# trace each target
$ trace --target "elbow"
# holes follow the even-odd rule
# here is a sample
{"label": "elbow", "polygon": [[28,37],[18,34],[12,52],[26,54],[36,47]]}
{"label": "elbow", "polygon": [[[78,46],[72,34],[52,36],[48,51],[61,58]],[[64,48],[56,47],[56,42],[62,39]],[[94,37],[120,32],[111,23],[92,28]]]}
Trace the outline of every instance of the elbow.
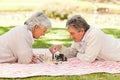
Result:
{"label": "elbow", "polygon": [[80,58],[78,57],[79,60],[85,62],[91,63],[95,61],[95,59],[86,57],[82,58]]}
{"label": "elbow", "polygon": [[18,58],[18,63],[21,64],[30,64],[32,62],[32,58],[31,57],[29,58],[23,58],[25,59]]}
{"label": "elbow", "polygon": [[97,56],[90,56],[82,54],[77,54],[77,58],[81,61],[91,63],[95,61],[96,57]]}
{"label": "elbow", "polygon": [[84,59],[84,61],[90,63],[94,62],[94,60],[90,59]]}
{"label": "elbow", "polygon": [[[28,52],[24,53],[22,53],[18,55],[18,63],[21,64],[28,64],[32,62],[33,55],[31,54],[33,53]],[[25,54],[28,53],[30,54]]]}

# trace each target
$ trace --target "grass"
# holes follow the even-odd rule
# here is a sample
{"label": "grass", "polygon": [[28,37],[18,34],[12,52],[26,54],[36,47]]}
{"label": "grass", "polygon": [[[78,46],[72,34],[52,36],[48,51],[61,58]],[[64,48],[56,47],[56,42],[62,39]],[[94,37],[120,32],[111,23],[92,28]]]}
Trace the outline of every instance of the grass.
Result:
{"label": "grass", "polygon": [[[70,45],[72,41],[69,37],[69,35],[66,29],[67,28],[53,28],[50,30],[48,30],[45,36],[40,38],[41,39],[35,40],[34,46],[33,44],[33,48],[49,48],[51,45],[56,44],[64,44],[66,46],[70,46]],[[20,79],[25,80],[119,80],[120,76],[120,74],[116,74],[102,73],[95,73],[93,74],[84,75],[76,76],[55,76],[57,77],[49,76],[37,76],[25,78],[13,78],[15,79],[7,78],[1,78],[0,80],[22,80]],[[110,28],[105,28],[101,29],[107,34],[110,35],[114,36],[112,37],[120,38],[120,29]],[[14,27],[12,26],[7,27],[1,26],[0,29],[0,35],[4,34],[5,33],[11,29],[12,28]]]}
{"label": "grass", "polygon": [[[58,44],[62,44],[66,46],[70,46],[72,42],[72,39],[69,38],[69,33],[68,33],[66,28],[53,28],[51,29],[50,29],[46,32],[45,36],[42,37],[38,39],[35,39],[35,41],[33,45],[33,48],[48,48],[52,45]],[[120,38],[120,29],[112,28],[103,28],[102,30],[107,34],[116,38]],[[14,27],[15,26],[11,26],[7,27],[1,26],[0,29],[0,35],[1,35],[5,33],[10,30],[10,29]]]}
{"label": "grass", "polygon": [[107,34],[108,34],[116,38],[120,38],[120,29],[110,28],[103,28],[102,30]]}
{"label": "grass", "polygon": [[[24,78],[21,79],[23,80],[119,80],[120,77],[119,76],[107,73],[92,73],[94,74],[90,74],[78,76],[55,76],[57,77],[49,76],[39,76]],[[13,80],[22,80],[19,78],[13,78],[15,79],[10,79]],[[7,78],[3,80],[8,80],[8,78]],[[2,80],[1,78],[0,80]]]}
{"label": "grass", "polygon": [[[41,47],[47,48],[54,44],[62,44],[66,46],[69,46],[72,40],[69,38],[68,33],[65,28],[54,28],[52,29],[47,31],[47,33],[43,38],[42,36],[39,40],[35,40],[35,42],[33,46],[35,49],[36,47],[43,48]],[[43,47],[43,45],[44,45],[44,46]]]}

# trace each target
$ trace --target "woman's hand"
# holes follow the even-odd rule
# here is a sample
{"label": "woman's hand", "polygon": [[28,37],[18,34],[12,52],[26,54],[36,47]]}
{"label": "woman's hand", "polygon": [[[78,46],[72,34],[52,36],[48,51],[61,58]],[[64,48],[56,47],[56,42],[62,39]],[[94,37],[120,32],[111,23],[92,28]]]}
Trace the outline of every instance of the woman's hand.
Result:
{"label": "woman's hand", "polygon": [[33,54],[32,61],[29,63],[33,64],[37,63],[37,57],[34,55]]}

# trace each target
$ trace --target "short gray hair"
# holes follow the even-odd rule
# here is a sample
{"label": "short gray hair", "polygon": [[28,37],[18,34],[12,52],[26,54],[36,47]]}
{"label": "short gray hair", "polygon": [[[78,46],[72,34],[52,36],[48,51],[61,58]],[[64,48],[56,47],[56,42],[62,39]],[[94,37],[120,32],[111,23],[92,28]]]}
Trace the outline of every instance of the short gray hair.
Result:
{"label": "short gray hair", "polygon": [[29,30],[33,30],[33,29],[35,26],[36,25],[40,26],[42,29],[44,27],[51,28],[51,23],[49,19],[48,19],[46,15],[45,15],[41,12],[37,12],[34,14],[24,22],[24,25],[28,25],[27,26]]}
{"label": "short gray hair", "polygon": [[79,15],[75,15],[72,17],[68,20],[67,19],[66,26],[66,27],[71,26],[72,26],[78,30],[78,33],[82,27],[83,28],[85,29],[85,33],[89,28],[89,26],[87,22]]}

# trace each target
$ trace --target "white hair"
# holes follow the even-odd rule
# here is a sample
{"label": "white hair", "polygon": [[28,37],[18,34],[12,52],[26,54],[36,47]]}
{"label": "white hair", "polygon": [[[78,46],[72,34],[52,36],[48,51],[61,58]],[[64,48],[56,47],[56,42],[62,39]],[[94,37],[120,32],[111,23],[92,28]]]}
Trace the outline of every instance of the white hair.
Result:
{"label": "white hair", "polygon": [[49,19],[48,19],[46,15],[45,16],[42,12],[38,12],[34,14],[24,22],[24,25],[27,25],[28,29],[31,30],[36,26],[34,25],[37,25],[42,28],[44,27],[51,28],[51,23]]}

